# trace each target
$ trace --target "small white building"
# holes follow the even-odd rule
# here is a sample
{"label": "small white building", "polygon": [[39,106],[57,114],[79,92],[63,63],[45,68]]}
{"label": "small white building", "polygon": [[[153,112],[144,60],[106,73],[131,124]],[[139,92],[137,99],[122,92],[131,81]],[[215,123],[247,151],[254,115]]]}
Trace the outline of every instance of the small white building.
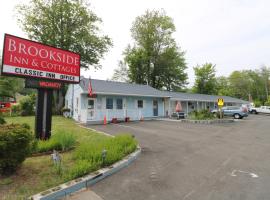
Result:
{"label": "small white building", "polygon": [[88,92],[89,86],[89,79],[82,78],[79,84],[69,85],[65,99],[65,107],[70,109],[73,117],[77,121],[83,123],[102,123],[106,116],[106,121],[110,121],[114,118],[118,120],[124,120],[128,118],[131,120],[137,120],[158,117],[165,117],[165,112],[164,103],[165,99],[170,97],[168,95],[147,85],[143,85],[101,80],[92,79],[91,81],[93,96],[90,97]]}
{"label": "small white building", "polygon": [[160,117],[169,117],[175,110],[177,102],[181,103],[182,110],[187,114],[195,110],[200,110],[205,109],[212,110],[217,108],[217,98],[223,98],[226,106],[240,106],[243,104],[248,104],[249,102],[227,96],[223,96],[199,94],[175,92],[161,91],[153,88],[147,85],[143,85],[110,81],[92,79],[91,82],[93,96],[89,97],[89,79],[82,78],[79,84],[69,85],[65,98],[65,107],[70,109],[72,118],[79,122],[92,124],[97,123],[103,123],[105,116],[108,123],[113,119],[122,120],[137,120]]}
{"label": "small white building", "polygon": [[200,110],[204,109],[211,110],[218,108],[217,102],[218,98],[222,98],[224,101],[224,106],[240,106],[244,104],[250,104],[248,103],[250,102],[239,99],[227,96],[210,95],[202,94],[187,93],[177,92],[170,92],[164,91],[164,93],[171,97],[170,98],[165,100],[165,109],[169,116],[173,112],[175,112],[176,104],[180,101],[183,111],[187,114],[195,110],[199,111]]}

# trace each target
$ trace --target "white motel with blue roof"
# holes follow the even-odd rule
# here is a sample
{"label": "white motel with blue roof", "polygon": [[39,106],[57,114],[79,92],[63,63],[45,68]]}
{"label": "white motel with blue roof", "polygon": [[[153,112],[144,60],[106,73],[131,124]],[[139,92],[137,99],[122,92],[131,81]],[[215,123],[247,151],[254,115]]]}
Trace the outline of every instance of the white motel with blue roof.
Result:
{"label": "white motel with blue roof", "polygon": [[217,107],[216,102],[218,98],[223,98],[226,105],[237,105],[248,104],[249,102],[234,98],[225,96],[207,95],[162,91],[152,88],[151,86],[128,83],[92,79],[91,82],[93,95],[90,98],[88,89],[89,87],[89,79],[81,78],[80,84],[69,85],[65,98],[65,107],[71,109],[71,117],[75,120],[81,123],[92,124],[96,124],[103,123],[105,117],[108,122],[115,118],[119,121],[128,119],[131,120],[137,120],[167,117],[169,117],[173,111],[174,113],[177,102],[181,102],[183,111],[187,114],[191,111],[205,109],[213,109]]}

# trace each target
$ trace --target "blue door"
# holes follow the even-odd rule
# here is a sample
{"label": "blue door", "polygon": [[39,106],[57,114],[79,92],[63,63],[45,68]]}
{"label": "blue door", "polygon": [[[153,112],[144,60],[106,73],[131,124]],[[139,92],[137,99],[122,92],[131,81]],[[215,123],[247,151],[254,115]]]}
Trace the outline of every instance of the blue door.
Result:
{"label": "blue door", "polygon": [[158,101],[157,100],[153,100],[153,116],[158,116]]}

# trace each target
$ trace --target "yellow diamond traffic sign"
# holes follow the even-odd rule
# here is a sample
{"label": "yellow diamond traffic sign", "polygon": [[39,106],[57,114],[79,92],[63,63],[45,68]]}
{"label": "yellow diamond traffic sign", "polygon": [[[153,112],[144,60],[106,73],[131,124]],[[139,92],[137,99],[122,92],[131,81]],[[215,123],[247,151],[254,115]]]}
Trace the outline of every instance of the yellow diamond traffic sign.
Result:
{"label": "yellow diamond traffic sign", "polygon": [[224,99],[222,98],[218,98],[217,102],[218,104],[218,106],[223,106],[224,104]]}

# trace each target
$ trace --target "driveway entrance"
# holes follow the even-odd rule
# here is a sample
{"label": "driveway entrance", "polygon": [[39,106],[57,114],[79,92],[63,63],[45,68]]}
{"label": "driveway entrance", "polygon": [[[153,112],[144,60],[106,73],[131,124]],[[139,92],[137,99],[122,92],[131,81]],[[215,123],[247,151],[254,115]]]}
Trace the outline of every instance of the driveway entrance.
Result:
{"label": "driveway entrance", "polygon": [[270,144],[269,123],[270,117],[264,116],[251,116],[244,120],[230,124],[220,125],[212,125],[186,124],[178,122],[157,121],[126,123],[114,125],[100,126],[90,126],[92,128],[112,134],[117,133],[133,133],[138,140],[142,149],[142,153],[137,160],[128,167],[94,185],[90,189],[105,200],[218,200],[240,200],[269,199],[270,195],[270,159],[269,161]]}

